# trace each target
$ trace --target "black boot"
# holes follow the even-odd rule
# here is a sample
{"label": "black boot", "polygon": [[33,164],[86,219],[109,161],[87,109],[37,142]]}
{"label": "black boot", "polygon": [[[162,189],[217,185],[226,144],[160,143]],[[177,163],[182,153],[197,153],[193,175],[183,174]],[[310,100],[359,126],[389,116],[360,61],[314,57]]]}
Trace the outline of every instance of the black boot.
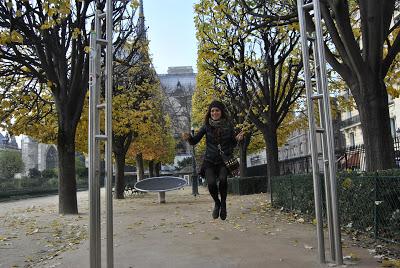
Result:
{"label": "black boot", "polygon": [[214,208],[212,214],[213,219],[217,219],[219,217],[221,205],[220,203],[215,203]]}
{"label": "black boot", "polygon": [[226,204],[224,201],[222,204],[221,202],[220,215],[221,220],[225,220],[227,216]]}

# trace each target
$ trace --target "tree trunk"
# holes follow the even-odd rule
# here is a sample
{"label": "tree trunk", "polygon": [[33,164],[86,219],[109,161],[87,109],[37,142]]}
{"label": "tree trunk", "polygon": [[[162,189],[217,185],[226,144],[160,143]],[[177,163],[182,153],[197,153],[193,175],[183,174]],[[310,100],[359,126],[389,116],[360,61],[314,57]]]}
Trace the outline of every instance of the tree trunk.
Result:
{"label": "tree trunk", "polygon": [[[368,82],[364,84],[363,92],[370,92],[363,96],[354,95],[359,111],[364,143],[365,151],[366,167],[367,171],[374,171],[395,168],[394,154],[393,139],[391,133],[390,118],[388,104],[388,96],[384,87],[379,82],[371,83],[371,81],[365,80]],[[382,90],[376,90],[376,88],[369,88],[374,86],[379,87],[383,87]],[[353,89],[352,92],[356,92]]]}
{"label": "tree trunk", "polygon": [[138,181],[139,181],[144,179],[144,171],[143,158],[141,153],[140,153],[136,155],[136,159],[137,173],[137,177]]}
{"label": "tree trunk", "polygon": [[155,176],[159,177],[160,175],[161,166],[161,162],[157,162],[155,166],[154,167],[155,169],[154,170]]}
{"label": "tree trunk", "polygon": [[124,199],[125,183],[125,177],[124,175],[125,171],[126,155],[129,147],[132,141],[133,136],[131,132],[129,134],[121,136],[113,134],[113,144],[112,148],[116,162],[115,186],[115,199]]}
{"label": "tree trunk", "polygon": [[264,129],[263,134],[266,146],[267,166],[267,191],[270,192],[271,187],[271,177],[280,175],[279,167],[278,154],[277,130],[277,129],[272,127],[268,127]]}
{"label": "tree trunk", "polygon": [[239,145],[240,164],[240,177],[247,177],[247,149],[251,139],[251,135],[244,135],[244,137],[242,141]]}
{"label": "tree trunk", "polygon": [[118,153],[114,152],[114,153],[116,160],[116,164],[115,183],[115,187],[116,191],[115,196],[116,199],[124,199],[125,183],[124,177],[125,159],[125,154],[121,153]]}
{"label": "tree trunk", "polygon": [[150,160],[149,163],[149,175],[150,177],[154,177],[154,169],[155,165],[154,164],[154,160]]}
{"label": "tree trunk", "polygon": [[65,131],[59,126],[57,141],[58,154],[59,162],[58,170],[59,169],[59,214],[78,214],[77,198],[76,191],[75,164],[75,131]]}

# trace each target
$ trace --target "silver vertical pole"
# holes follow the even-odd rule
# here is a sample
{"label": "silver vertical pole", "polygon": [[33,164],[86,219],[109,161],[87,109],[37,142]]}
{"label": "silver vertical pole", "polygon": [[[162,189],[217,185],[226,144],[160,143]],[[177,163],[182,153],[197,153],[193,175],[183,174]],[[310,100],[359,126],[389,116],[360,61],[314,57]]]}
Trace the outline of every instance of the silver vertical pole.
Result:
{"label": "silver vertical pole", "polygon": [[92,268],[97,267],[101,267],[100,258],[101,253],[99,232],[100,224],[99,198],[100,194],[98,176],[99,172],[98,167],[98,155],[96,152],[97,142],[95,138],[96,132],[97,112],[96,107],[97,99],[96,101],[97,92],[96,88],[98,85],[97,72],[98,53],[96,43],[97,34],[95,30],[90,33],[90,52],[89,75],[89,150],[89,211],[90,219],[89,228],[90,250],[90,265]]}
{"label": "silver vertical pole", "polygon": [[330,100],[327,88],[326,68],[324,47],[321,21],[320,4],[319,0],[313,0],[314,4],[314,14],[316,30],[316,38],[318,53],[318,61],[320,64],[320,70],[321,86],[323,94],[323,99],[325,114],[325,128],[327,139],[328,150],[329,172],[330,183],[332,203],[332,213],[333,229],[335,244],[336,264],[340,265],[343,264],[343,260],[341,242],[341,237],[339,220],[338,209],[337,189],[336,170],[336,164],[334,150],[334,140],[331,116]]}
{"label": "silver vertical pole", "polygon": [[[330,245],[330,254],[332,259],[335,260],[335,245],[333,229],[332,216],[331,190],[330,183],[329,171],[330,165],[328,157],[328,145],[326,133],[325,131],[321,134],[322,138],[322,146],[324,170],[324,179],[326,207],[327,222],[328,228],[328,233]],[[325,112],[323,100],[319,98],[318,103],[320,118],[320,126],[325,129],[326,122],[325,121]],[[321,78],[320,80],[321,75],[320,71],[319,64],[315,64],[315,70],[318,94],[321,95],[322,93]],[[316,46],[316,42],[313,43],[314,60],[318,59],[318,50]]]}
{"label": "silver vertical pole", "polygon": [[[107,0],[107,13],[102,13],[96,9],[95,18],[95,28],[90,35],[90,51],[89,74],[89,179],[89,201],[90,227],[89,235],[90,243],[90,268],[101,268],[101,237],[100,206],[100,145],[101,141],[105,141],[106,175],[106,197],[107,227],[106,234],[107,242],[106,246],[107,256],[107,267],[113,268],[113,222],[112,199],[112,94],[112,13],[112,0]],[[101,46],[106,46],[105,97],[105,103],[99,104],[101,96],[100,84],[101,64],[100,60],[101,54]],[[100,128],[100,109],[105,109],[105,133],[102,134]],[[106,18],[106,40],[102,39],[101,28],[101,19]]]}
{"label": "silver vertical pole", "polygon": [[309,60],[309,54],[307,45],[307,41],[306,28],[303,7],[303,0],[297,0],[298,11],[300,27],[302,49],[302,53],[304,65],[305,83],[306,87],[307,105],[309,128],[310,142],[312,162],[313,177],[314,195],[315,207],[315,211],[317,223],[317,241],[318,245],[319,261],[324,264],[325,260],[325,250],[324,243],[323,226],[321,206],[321,190],[319,174],[318,157],[318,151],[316,139],[316,127],[314,115],[314,107],[312,99],[313,91],[311,83],[311,78]]}
{"label": "silver vertical pole", "polygon": [[107,0],[106,27],[106,37],[107,41],[106,56],[106,108],[105,112],[106,112],[105,120],[106,120],[105,129],[107,137],[106,148],[106,171],[107,177],[106,194],[107,228],[106,236],[107,238],[107,245],[106,249],[107,253],[107,267],[112,268],[114,263],[113,238],[113,217],[112,184],[113,173],[112,164],[112,99],[113,71],[112,61],[113,57],[112,44],[112,37],[113,21],[112,17],[113,13],[112,0]]}
{"label": "silver vertical pole", "polygon": [[[98,260],[97,261],[101,268],[101,202],[100,204],[101,196],[100,191],[101,169],[100,171],[101,165],[100,166],[101,156],[101,148],[100,150],[101,141],[97,138],[95,144],[96,178],[96,184],[97,192],[95,205],[97,214],[96,217],[96,236],[98,252],[97,256]],[[95,93],[96,107],[99,102],[101,95],[101,78],[100,80],[101,72],[101,47],[96,40],[96,43],[96,78],[96,91]],[[95,109],[95,131],[96,135],[100,134],[100,111],[97,109]],[[97,39],[101,37],[101,25],[100,21],[99,16],[97,16],[96,23],[96,29]],[[97,11],[97,15],[100,13]]]}
{"label": "silver vertical pole", "polygon": [[[96,211],[96,246],[97,254],[96,252],[98,267],[101,267],[101,222],[100,185],[101,174],[100,165],[101,158],[100,155],[100,148],[101,142],[99,139],[95,139],[95,158],[96,171],[95,175],[96,193],[96,200],[93,205]],[[95,26],[97,38],[96,41],[96,62],[95,60],[96,68],[96,90],[94,95],[96,107],[100,100],[101,92],[101,78],[100,80],[101,72],[101,45],[98,44],[97,39],[101,37],[101,23],[99,17],[100,11],[96,10]],[[94,118],[95,124],[95,138],[100,132],[100,111],[96,108],[94,112],[95,116]]]}

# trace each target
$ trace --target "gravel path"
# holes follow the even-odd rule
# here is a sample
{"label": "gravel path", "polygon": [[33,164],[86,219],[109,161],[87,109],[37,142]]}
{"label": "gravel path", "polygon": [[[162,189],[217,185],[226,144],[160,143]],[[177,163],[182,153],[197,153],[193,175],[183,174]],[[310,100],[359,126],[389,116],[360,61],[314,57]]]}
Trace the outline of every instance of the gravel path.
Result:
{"label": "gravel path", "polygon": [[[331,264],[318,264],[315,226],[306,222],[298,216],[272,209],[265,193],[243,196],[228,196],[228,216],[226,221],[211,219],[212,202],[205,188],[200,187],[200,196],[193,197],[189,188],[166,193],[166,204],[158,204],[158,195],[149,193],[129,196],[123,200],[114,200],[114,235],[115,267],[171,267],[175,268],[204,267],[331,267]],[[72,216],[61,216],[57,214],[58,196],[42,197],[4,203],[0,203],[0,267],[89,267],[88,219],[88,192],[78,192],[80,214]],[[343,245],[343,255],[347,256],[346,265],[354,267],[379,267],[379,264],[367,250],[353,246],[351,242],[345,239]],[[105,232],[104,198],[102,198],[102,228]],[[102,251],[103,267],[105,267],[105,250]],[[101,244],[105,245],[104,238]]]}

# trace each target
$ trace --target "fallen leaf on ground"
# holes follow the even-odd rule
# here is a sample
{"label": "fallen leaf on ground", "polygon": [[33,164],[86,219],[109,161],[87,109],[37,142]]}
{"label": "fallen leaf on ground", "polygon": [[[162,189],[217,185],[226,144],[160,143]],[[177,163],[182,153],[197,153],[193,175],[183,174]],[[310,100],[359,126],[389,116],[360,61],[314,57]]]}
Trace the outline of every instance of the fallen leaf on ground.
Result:
{"label": "fallen leaf on ground", "polygon": [[383,260],[383,261],[381,266],[383,267],[387,267],[400,268],[400,260]]}
{"label": "fallen leaf on ground", "polygon": [[358,261],[360,259],[356,254],[352,253],[349,254],[349,255],[342,257],[346,260]]}
{"label": "fallen leaf on ground", "polygon": [[34,228],[36,229],[26,232],[26,235],[31,235],[39,232],[39,229],[38,228]]}

